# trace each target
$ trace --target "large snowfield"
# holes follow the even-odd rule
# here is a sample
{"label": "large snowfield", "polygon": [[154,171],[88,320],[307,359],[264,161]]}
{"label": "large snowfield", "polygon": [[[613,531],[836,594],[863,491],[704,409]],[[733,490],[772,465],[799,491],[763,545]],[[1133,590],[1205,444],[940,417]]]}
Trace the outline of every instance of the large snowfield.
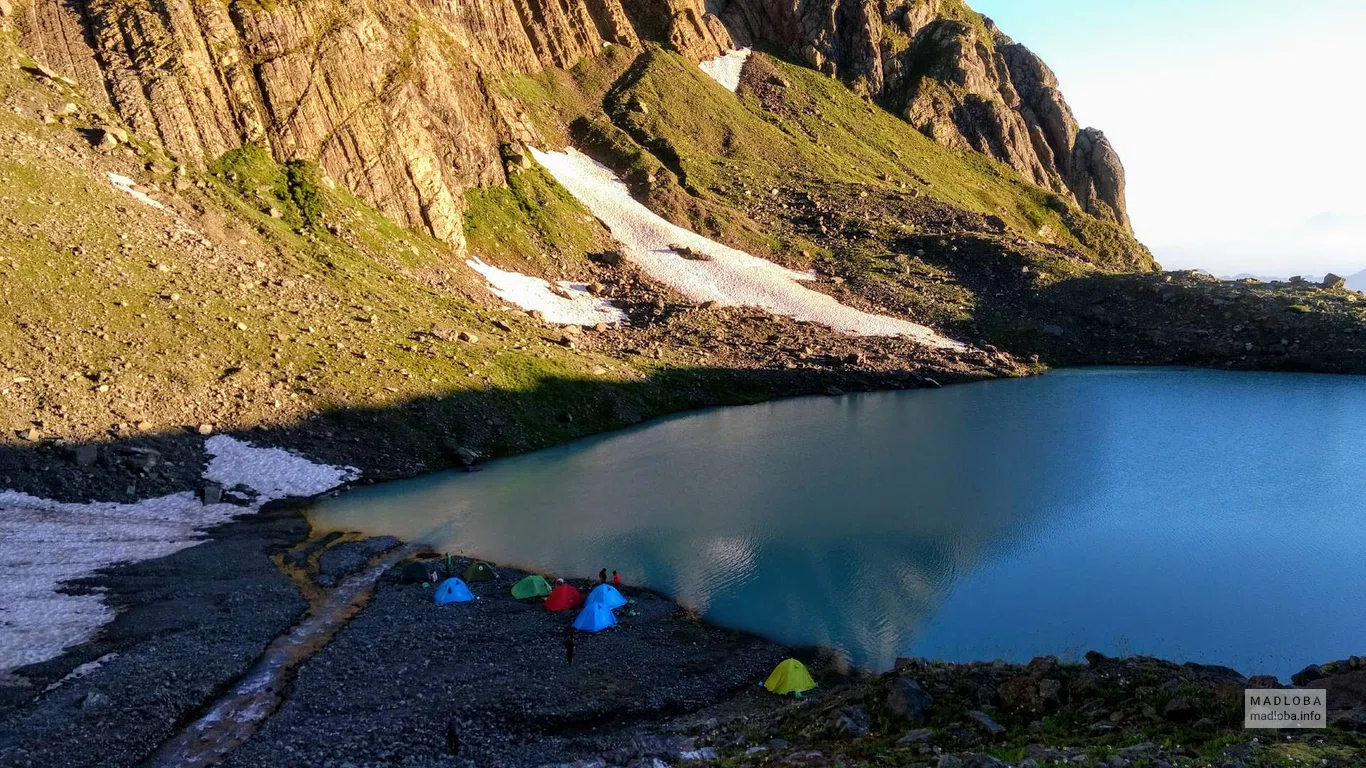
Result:
{"label": "large snowfield", "polygon": [[114,610],[97,594],[71,595],[59,591],[63,582],[93,575],[102,568],[122,562],[133,562],[166,556],[202,541],[202,530],[240,515],[255,512],[268,501],[293,496],[312,496],[358,477],[357,470],[318,464],[281,449],[260,448],[221,434],[207,439],[205,446],[211,457],[203,478],[230,488],[243,485],[257,494],[247,506],[225,503],[205,505],[192,490],[133,503],[67,503],[52,501],[13,491],[0,491],[0,672],[53,658],[67,648],[91,639],[100,627],[114,618]]}
{"label": "large snowfield", "polygon": [[[664,283],[697,302],[713,301],[726,306],[752,306],[804,321],[816,322],[850,335],[907,337],[935,347],[960,348],[964,345],[940,335],[928,327],[898,318],[868,313],[840,304],[836,299],[800,284],[815,278],[812,274],[797,272],[708,239],[668,222],[634,199],[612,171],[571,147],[562,152],[546,152],[531,148],[534,157],[566,189],[608,227],[629,258],[654,279]],[[686,259],[672,248],[680,245],[709,260]]]}

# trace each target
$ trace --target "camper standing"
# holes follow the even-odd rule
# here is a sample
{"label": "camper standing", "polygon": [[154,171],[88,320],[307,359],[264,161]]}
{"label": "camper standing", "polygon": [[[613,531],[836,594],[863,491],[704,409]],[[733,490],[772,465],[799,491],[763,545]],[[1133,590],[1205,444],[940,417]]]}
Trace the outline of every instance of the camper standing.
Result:
{"label": "camper standing", "polygon": [[575,636],[573,630],[566,632],[564,639],[564,645],[566,656],[566,665],[572,665],[575,648]]}

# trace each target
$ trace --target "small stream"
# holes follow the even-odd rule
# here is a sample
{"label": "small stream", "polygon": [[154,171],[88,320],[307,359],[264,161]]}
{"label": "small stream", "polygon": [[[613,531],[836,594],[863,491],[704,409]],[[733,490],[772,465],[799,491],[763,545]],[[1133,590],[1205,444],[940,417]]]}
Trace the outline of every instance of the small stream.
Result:
{"label": "small stream", "polygon": [[249,739],[283,703],[287,687],[297,666],[323,648],[367,603],[379,578],[392,566],[412,554],[412,547],[399,547],[386,554],[333,589],[323,592],[314,600],[305,619],[271,642],[258,660],[238,682],[200,717],[166,742],[142,764],[148,768],[191,768],[216,765],[228,754]]}

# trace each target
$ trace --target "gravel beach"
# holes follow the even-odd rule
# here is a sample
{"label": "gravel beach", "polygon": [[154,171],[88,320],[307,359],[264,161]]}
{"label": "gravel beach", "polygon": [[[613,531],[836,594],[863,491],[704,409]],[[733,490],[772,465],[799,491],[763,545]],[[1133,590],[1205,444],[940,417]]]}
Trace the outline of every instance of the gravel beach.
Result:
{"label": "gravel beach", "polygon": [[[308,604],[288,577],[275,566],[269,556],[307,537],[308,525],[294,510],[269,508],[259,514],[214,528],[208,541],[163,558],[113,567],[70,588],[102,590],[121,612],[95,639],[47,662],[23,668],[0,688],[0,766],[134,766],[250,666],[265,645],[297,620]],[[79,665],[111,656],[89,674],[62,682]]]}
{"label": "gravel beach", "polygon": [[[288,701],[248,745],[231,755],[226,766],[278,766],[282,757],[303,765],[369,765],[514,767],[564,763],[629,749],[635,740],[664,728],[667,717],[699,710],[763,679],[785,653],[781,646],[686,617],[674,602],[644,590],[623,589],[632,605],[618,610],[619,625],[596,634],[578,633],[574,664],[566,664],[562,639],[577,612],[548,613],[537,600],[516,601],[509,590],[525,573],[501,569],[497,580],[469,584],[478,601],[434,606],[431,588],[400,584],[394,571],[382,582],[370,605],[299,671]],[[457,759],[446,743],[447,723],[454,717],[461,725],[461,749]]]}

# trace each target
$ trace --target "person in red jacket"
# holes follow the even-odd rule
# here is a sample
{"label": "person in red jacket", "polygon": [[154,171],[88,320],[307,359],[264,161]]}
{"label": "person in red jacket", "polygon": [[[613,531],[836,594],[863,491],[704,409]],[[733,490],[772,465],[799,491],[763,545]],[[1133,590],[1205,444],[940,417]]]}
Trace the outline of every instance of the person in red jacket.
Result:
{"label": "person in red jacket", "polygon": [[622,579],[620,574],[614,569],[612,572],[613,583],[616,587],[620,587],[622,584]]}

